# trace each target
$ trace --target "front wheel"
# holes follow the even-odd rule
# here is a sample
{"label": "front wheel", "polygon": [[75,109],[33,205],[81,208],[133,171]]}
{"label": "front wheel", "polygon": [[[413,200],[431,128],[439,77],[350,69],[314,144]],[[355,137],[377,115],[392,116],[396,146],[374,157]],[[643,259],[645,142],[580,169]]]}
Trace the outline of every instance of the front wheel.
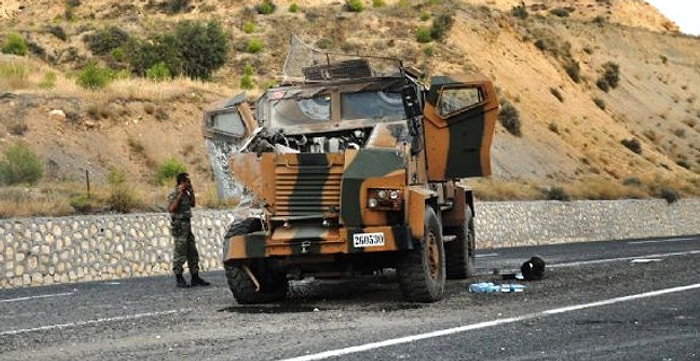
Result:
{"label": "front wheel", "polygon": [[[289,284],[285,273],[275,270],[268,266],[264,259],[249,259],[235,262],[228,262],[224,263],[225,273],[229,287],[234,297],[239,304],[246,304],[267,303],[279,301],[285,298],[287,293]],[[232,237],[243,235],[262,230],[262,225],[260,220],[256,218],[248,218],[242,221],[235,222],[230,226],[225,236],[227,240]],[[257,286],[249,274],[250,272],[257,281]]]}
{"label": "front wheel", "polygon": [[445,256],[440,223],[432,207],[426,207],[424,217],[424,237],[422,241],[417,243],[415,248],[402,256],[397,267],[397,274],[401,290],[406,300],[414,302],[432,302],[443,299],[446,275]]}

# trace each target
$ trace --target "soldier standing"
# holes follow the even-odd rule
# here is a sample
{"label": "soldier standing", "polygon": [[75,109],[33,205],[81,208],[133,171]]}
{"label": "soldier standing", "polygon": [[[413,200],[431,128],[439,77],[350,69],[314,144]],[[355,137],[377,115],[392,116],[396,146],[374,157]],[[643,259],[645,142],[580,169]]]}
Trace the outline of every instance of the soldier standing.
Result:
{"label": "soldier standing", "polygon": [[194,235],[191,229],[191,221],[192,213],[191,208],[196,205],[195,195],[188,173],[179,173],[176,178],[176,187],[168,196],[168,210],[171,216],[171,233],[174,239],[173,270],[176,277],[176,287],[190,287],[183,276],[183,264],[187,262],[191,277],[191,286],[207,286],[211,284],[198,276],[199,266],[199,258]]}

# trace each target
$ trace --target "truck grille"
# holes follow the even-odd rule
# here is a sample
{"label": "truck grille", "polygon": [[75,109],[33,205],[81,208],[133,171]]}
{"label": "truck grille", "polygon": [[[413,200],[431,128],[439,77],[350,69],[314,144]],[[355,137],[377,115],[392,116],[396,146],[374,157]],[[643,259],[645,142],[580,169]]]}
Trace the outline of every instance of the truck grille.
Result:
{"label": "truck grille", "polygon": [[296,154],[301,160],[295,165],[277,163],[275,175],[275,216],[326,215],[339,212],[340,188],[342,174],[342,164],[336,164],[327,158],[325,154]]}

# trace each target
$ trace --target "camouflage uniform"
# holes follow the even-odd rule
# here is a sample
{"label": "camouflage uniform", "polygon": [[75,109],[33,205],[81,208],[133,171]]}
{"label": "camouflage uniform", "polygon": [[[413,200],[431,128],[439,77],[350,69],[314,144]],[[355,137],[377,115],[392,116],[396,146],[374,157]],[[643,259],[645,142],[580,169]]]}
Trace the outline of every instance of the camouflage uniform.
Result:
{"label": "camouflage uniform", "polygon": [[[183,274],[183,266],[186,261],[191,274],[196,274],[199,270],[199,257],[195,242],[195,238],[191,228],[191,219],[192,215],[191,206],[192,202],[190,196],[183,195],[177,207],[171,214],[171,233],[174,239],[173,268],[173,272],[177,275]],[[177,197],[178,191],[176,186],[175,190],[168,195],[168,200],[170,204]]]}

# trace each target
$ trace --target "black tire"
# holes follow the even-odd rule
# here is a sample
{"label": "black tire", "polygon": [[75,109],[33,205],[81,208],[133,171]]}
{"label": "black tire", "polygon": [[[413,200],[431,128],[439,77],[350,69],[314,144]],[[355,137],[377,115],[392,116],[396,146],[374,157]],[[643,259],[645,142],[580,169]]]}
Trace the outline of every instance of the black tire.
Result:
{"label": "black tire", "polygon": [[[256,259],[254,260],[245,260],[241,262],[228,262],[224,264],[225,272],[229,287],[234,297],[239,304],[246,304],[267,303],[279,301],[286,297],[289,285],[286,275],[282,272],[274,271],[267,267],[264,259]],[[238,235],[242,235],[262,230],[262,225],[259,219],[253,218],[248,218],[242,221],[235,222],[230,226],[225,236],[225,239]],[[256,286],[248,274],[245,270],[244,266],[248,268],[258,281],[260,289],[256,291]]]}
{"label": "black tire", "polygon": [[443,299],[446,275],[445,262],[445,253],[443,245],[440,223],[432,207],[426,207],[425,212],[424,239],[416,244],[416,248],[401,256],[397,269],[397,274],[401,290],[405,299],[412,302],[432,302]]}
{"label": "black tire", "polygon": [[447,227],[444,233],[456,236],[455,240],[445,243],[447,279],[464,279],[473,276],[475,272],[475,239],[474,222],[471,210],[468,206],[465,209],[465,221],[463,225],[458,227]]}

